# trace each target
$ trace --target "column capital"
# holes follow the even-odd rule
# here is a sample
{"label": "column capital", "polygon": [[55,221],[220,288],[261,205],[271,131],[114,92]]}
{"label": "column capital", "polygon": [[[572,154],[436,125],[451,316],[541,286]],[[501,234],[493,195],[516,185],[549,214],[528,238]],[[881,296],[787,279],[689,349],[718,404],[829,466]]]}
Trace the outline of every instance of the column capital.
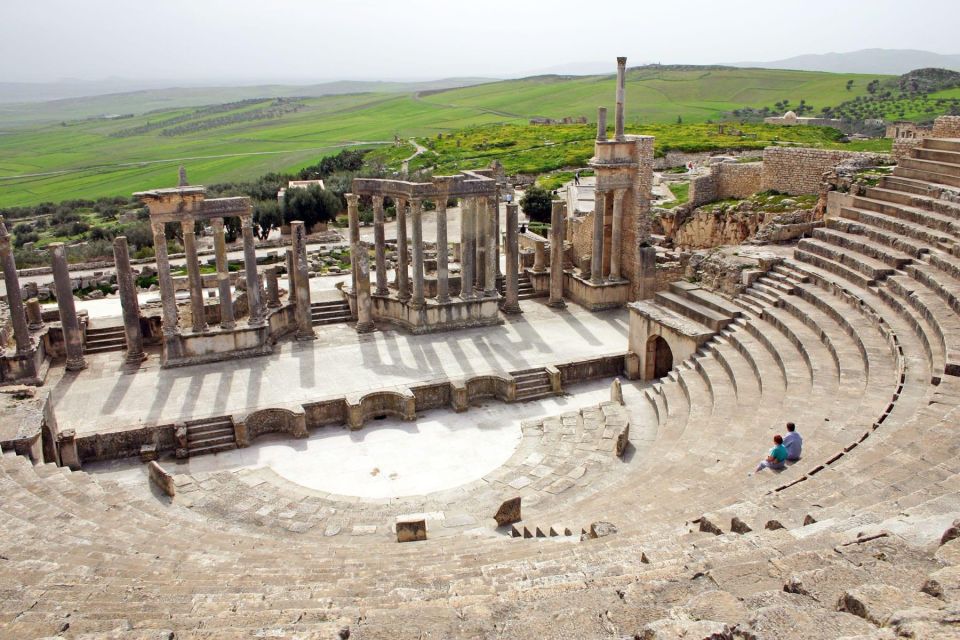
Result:
{"label": "column capital", "polygon": [[359,202],[359,195],[352,193],[345,193],[344,196],[347,202],[348,206],[357,206]]}
{"label": "column capital", "polygon": [[618,67],[626,67],[627,57],[623,56],[618,56],[617,59],[617,63]]}
{"label": "column capital", "polygon": [[618,202],[622,200],[626,193],[626,189],[622,188],[613,190],[614,200]]}
{"label": "column capital", "polygon": [[252,214],[239,215],[241,222],[241,227],[244,229],[252,229]]}
{"label": "column capital", "polygon": [[380,195],[372,195],[371,197],[372,203],[374,210],[378,210],[378,209],[382,210],[384,201],[384,196]]}
{"label": "column capital", "polygon": [[212,227],[218,232],[222,232],[224,228],[224,217],[217,217],[210,220]]}
{"label": "column capital", "polygon": [[185,219],[180,221],[181,227],[184,233],[195,233],[194,228],[195,221],[192,219]]}
{"label": "column capital", "polygon": [[411,199],[410,204],[411,210],[416,213],[422,212],[422,207],[423,203],[422,199],[418,198],[413,198],[415,199]]}
{"label": "column capital", "polygon": [[165,234],[165,223],[160,221],[152,220],[151,219],[150,223],[152,231],[155,235],[161,234]]}

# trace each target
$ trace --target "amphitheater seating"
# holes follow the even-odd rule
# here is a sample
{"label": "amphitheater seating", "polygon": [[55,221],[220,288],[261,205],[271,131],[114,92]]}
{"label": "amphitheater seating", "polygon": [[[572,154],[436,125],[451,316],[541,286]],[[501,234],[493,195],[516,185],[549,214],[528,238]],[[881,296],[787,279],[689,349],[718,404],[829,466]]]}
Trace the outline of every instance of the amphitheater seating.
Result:
{"label": "amphitheater seating", "polygon": [[[955,429],[960,390],[960,252],[960,207],[945,188],[960,185],[960,140],[928,140],[889,176],[863,194],[733,302],[742,310],[731,322],[715,322],[716,335],[701,350],[643,393],[626,393],[633,424],[656,424],[628,461],[603,467],[604,480],[523,504],[529,530],[558,523],[574,529],[595,521],[614,522],[617,534],[581,542],[578,536],[512,537],[477,518],[421,543],[397,544],[382,529],[365,536],[364,521],[383,528],[390,505],[330,505],[257,474],[221,474],[178,479],[197,486],[188,500],[167,500],[104,478],[44,465],[5,453],[0,460],[0,587],[3,591],[0,626],[5,637],[201,638],[282,637],[575,637],[702,637],[715,631],[748,638],[880,637],[879,626],[909,637],[957,637],[959,538],[938,547],[939,535],[960,512],[960,439]],[[783,472],[747,476],[786,420],[797,422],[805,439],[804,458]],[[302,531],[282,526],[280,513],[328,508],[353,509],[350,533],[325,526]],[[466,489],[406,506],[480,512],[496,501]],[[267,523],[229,515],[256,488],[277,502]],[[745,535],[729,532],[733,516],[753,530]],[[561,415],[553,419],[559,435],[567,425]]]}

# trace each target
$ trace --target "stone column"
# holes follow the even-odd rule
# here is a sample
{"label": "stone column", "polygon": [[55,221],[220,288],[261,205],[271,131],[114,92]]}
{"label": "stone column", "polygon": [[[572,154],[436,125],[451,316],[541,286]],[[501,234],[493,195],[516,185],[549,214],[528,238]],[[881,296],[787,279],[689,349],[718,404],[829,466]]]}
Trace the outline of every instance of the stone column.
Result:
{"label": "stone column", "polygon": [[551,250],[550,281],[548,306],[562,309],[566,306],[563,297],[564,229],[563,231],[565,208],[563,201],[553,201],[551,217]]}
{"label": "stone column", "polygon": [[621,277],[622,233],[623,217],[623,201],[625,193],[625,189],[616,189],[614,193],[612,225],[610,265],[609,278],[612,281],[618,281]]}
{"label": "stone column", "polygon": [[376,294],[386,296],[389,292],[387,280],[385,249],[384,209],[383,204],[384,200],[383,196],[372,196],[373,209],[374,215],[374,240],[376,260]]}
{"label": "stone column", "polygon": [[351,288],[355,290],[356,288],[357,271],[355,258],[360,240],[359,219],[359,196],[356,194],[349,193],[344,195],[347,202],[348,218],[348,231],[351,256]]}
{"label": "stone column", "polygon": [[267,296],[267,308],[277,308],[281,306],[279,291],[278,274],[277,266],[271,266],[265,273]]}
{"label": "stone column", "polygon": [[6,290],[13,328],[17,354],[21,355],[28,354],[33,348],[25,313],[19,280],[9,234],[4,223],[3,217],[0,215],[0,262],[3,270]]}
{"label": "stone column", "polygon": [[532,269],[534,273],[543,273],[546,269],[545,242],[542,240],[535,241],[534,262]]}
{"label": "stone column", "polygon": [[597,140],[602,142],[607,140],[606,127],[607,129],[607,109],[604,107],[598,107],[597,134]]}
{"label": "stone column", "polygon": [[87,367],[84,357],[82,336],[76,311],[65,248],[63,243],[53,243],[48,245],[51,253],[54,279],[61,323],[66,350],[66,370],[71,371],[81,370]]}
{"label": "stone column", "polygon": [[422,201],[418,199],[411,200],[413,271],[413,296],[410,304],[411,308],[420,309],[424,307],[424,258],[422,224]]}
{"label": "stone column", "polygon": [[617,57],[617,78],[616,101],[616,130],[615,137],[616,141],[621,141],[625,140],[624,129],[624,121],[625,83],[626,57]]}
{"label": "stone column", "polygon": [[485,232],[484,238],[485,242],[485,258],[483,284],[483,297],[497,297],[496,276],[497,272],[496,257],[496,215],[497,204],[494,198],[488,197],[482,199],[484,215],[482,222]]}
{"label": "stone column", "polygon": [[143,348],[143,339],[140,321],[140,311],[136,288],[130,263],[127,237],[119,236],[114,239],[113,246],[118,288],[122,310],[126,342],[126,363],[137,364],[146,358]]}
{"label": "stone column", "polygon": [[447,202],[447,195],[445,191],[438,195],[435,203],[436,213],[436,244],[437,266],[437,301],[442,304],[450,301],[448,277],[448,247],[446,206]]}
{"label": "stone column", "polygon": [[407,243],[406,214],[406,201],[399,199],[395,199],[397,215],[396,217],[397,231],[398,263],[397,268],[398,298],[402,301],[406,301],[410,299],[408,266],[409,258]]}
{"label": "stone column", "polygon": [[241,217],[245,270],[249,308],[248,326],[263,326],[265,316],[262,304],[261,293],[256,261],[255,244],[252,225],[252,216],[248,214]]}
{"label": "stone column", "polygon": [[483,296],[484,282],[486,270],[486,255],[487,207],[486,198],[478,197],[474,199],[473,216],[472,215],[475,259],[474,282],[475,293],[479,296]]}
{"label": "stone column", "polygon": [[178,317],[174,287],[171,275],[167,249],[167,243],[164,229],[166,225],[162,222],[152,222],[151,226],[153,233],[155,256],[157,267],[158,282],[162,301],[162,330],[165,336],[171,336],[179,334]]}
{"label": "stone column", "polygon": [[496,191],[493,201],[493,224],[494,246],[494,264],[496,276],[502,276],[502,269],[500,265],[501,245],[501,228],[500,224],[499,213],[501,198],[500,189],[498,185]]}
{"label": "stone column", "polygon": [[44,325],[42,314],[42,309],[39,300],[36,298],[31,298],[26,301],[26,314],[29,330],[34,331],[42,329]]}
{"label": "stone column", "polygon": [[233,304],[225,237],[224,222],[223,218],[215,218],[211,220],[214,231],[214,240],[220,311],[220,325],[222,329],[230,330],[235,328],[235,315]]}
{"label": "stone column", "polygon": [[293,250],[288,248],[285,252],[286,265],[288,280],[288,302],[295,303],[296,299],[296,285],[295,278],[296,264]]}
{"label": "stone column", "polygon": [[465,300],[472,299],[474,295],[474,269],[476,257],[476,240],[474,234],[474,227],[475,201],[473,197],[466,197],[461,200],[461,273],[461,288],[460,297]]}
{"label": "stone column", "polygon": [[505,298],[502,308],[504,313],[513,314],[522,313],[518,298],[519,274],[518,218],[518,205],[509,202],[506,206],[506,239],[505,252],[506,256],[505,287]]}
{"label": "stone column", "polygon": [[[293,266],[293,270],[290,275],[292,290],[296,292],[295,304],[296,334],[296,339],[300,341],[315,339],[312,321],[311,301],[306,246],[306,230],[303,221],[292,221],[290,225],[291,229],[292,247],[291,251]],[[350,259],[353,263],[353,255]]]}
{"label": "stone column", "polygon": [[604,258],[603,254],[604,240],[605,194],[599,188],[595,190],[595,206],[593,232],[593,241],[591,263],[591,283],[600,285],[603,281],[603,266]]}
{"label": "stone column", "polygon": [[[357,261],[357,283],[356,292],[357,322],[356,329],[358,333],[367,333],[373,331],[375,327],[372,316],[372,309],[369,261],[368,250],[368,244],[360,242],[358,246]],[[414,215],[419,207],[419,201],[414,201],[413,205]],[[421,270],[421,294],[422,292],[422,268]],[[415,240],[414,249],[416,254],[417,245]]]}
{"label": "stone column", "polygon": [[202,279],[199,265],[193,219],[181,222],[188,275],[190,295],[190,301],[192,320],[192,330],[197,333],[205,331],[207,327],[205,318]]}

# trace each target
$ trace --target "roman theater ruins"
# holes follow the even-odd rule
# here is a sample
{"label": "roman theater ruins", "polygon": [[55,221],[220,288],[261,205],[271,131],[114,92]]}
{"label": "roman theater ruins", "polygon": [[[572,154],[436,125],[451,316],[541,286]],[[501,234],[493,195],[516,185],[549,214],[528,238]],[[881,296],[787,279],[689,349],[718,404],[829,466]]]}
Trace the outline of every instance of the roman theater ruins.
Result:
{"label": "roman theater ruins", "polygon": [[[7,227],[0,221],[0,255],[5,285],[0,354],[0,638],[220,639],[225,638],[958,638],[960,629],[960,116],[939,117],[929,136],[899,143],[895,158],[776,145],[757,162],[721,162],[693,178],[691,200],[699,204],[771,191],[818,201],[809,217],[763,228],[744,218],[751,241],[698,253],[691,245],[735,230],[700,212],[664,213],[655,207],[654,138],[625,133],[627,58],[618,58],[612,133],[600,107],[592,168],[595,176],[592,211],[554,199],[549,232],[542,236],[522,224],[509,179],[496,167],[477,167],[450,175],[356,178],[347,197],[349,266],[337,280],[315,273],[320,246],[302,222],[293,222],[285,246],[257,249],[247,198],[215,198],[186,179],[135,194],[150,212],[156,260],[131,260],[125,238],[116,238],[114,265],[70,270],[62,244],[49,248],[50,269],[18,273]],[[804,438],[802,457],[781,471],[753,469],[788,421]],[[872,185],[850,181],[855,172],[880,161],[897,165]],[[73,291],[114,284],[117,296],[91,304]],[[214,239],[212,257],[203,258],[196,235],[206,226]],[[167,255],[170,226],[182,233],[184,253]],[[238,218],[240,243],[232,252],[224,231]],[[53,291],[57,304],[40,305],[37,286]],[[157,292],[137,282],[153,277]]]}

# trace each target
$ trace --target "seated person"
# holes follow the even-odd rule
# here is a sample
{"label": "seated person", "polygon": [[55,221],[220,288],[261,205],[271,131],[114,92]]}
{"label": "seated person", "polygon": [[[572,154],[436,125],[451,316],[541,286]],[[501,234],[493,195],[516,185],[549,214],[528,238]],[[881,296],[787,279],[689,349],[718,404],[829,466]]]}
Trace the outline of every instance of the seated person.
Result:
{"label": "seated person", "polygon": [[786,426],[788,433],[784,438],[783,443],[787,451],[787,461],[796,461],[800,459],[802,450],[802,436],[796,431],[796,427],[794,423],[788,422]]}
{"label": "seated person", "polygon": [[766,459],[757,466],[756,472],[769,468],[775,470],[781,470],[785,469],[785,461],[787,457],[787,449],[783,445],[783,438],[778,434],[773,437],[774,446],[770,451]]}

